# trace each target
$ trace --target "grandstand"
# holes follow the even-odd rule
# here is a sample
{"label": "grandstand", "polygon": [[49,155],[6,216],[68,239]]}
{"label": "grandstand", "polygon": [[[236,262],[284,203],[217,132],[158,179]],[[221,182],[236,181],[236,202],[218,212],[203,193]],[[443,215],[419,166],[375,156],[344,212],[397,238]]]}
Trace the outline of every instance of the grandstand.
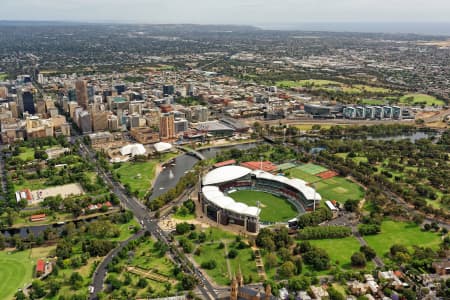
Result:
{"label": "grandstand", "polygon": [[249,206],[243,203],[240,203],[227,196],[227,193],[236,190],[252,190],[265,192],[285,198],[295,206],[300,213],[311,211],[317,206],[317,202],[321,200],[321,196],[311,187],[305,182],[299,179],[290,179],[286,177],[278,175],[274,175],[261,170],[253,170],[240,166],[225,166],[214,169],[204,176],[202,183],[202,188],[199,194],[203,212],[211,219],[222,225],[234,224],[243,226],[247,232],[255,233],[259,231],[259,215],[261,211],[259,207]]}

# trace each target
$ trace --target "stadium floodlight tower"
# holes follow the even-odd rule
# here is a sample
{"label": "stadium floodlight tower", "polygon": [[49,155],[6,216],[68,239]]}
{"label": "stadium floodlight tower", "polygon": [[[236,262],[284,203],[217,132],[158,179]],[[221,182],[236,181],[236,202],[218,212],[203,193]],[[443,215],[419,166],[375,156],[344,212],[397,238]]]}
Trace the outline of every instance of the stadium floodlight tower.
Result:
{"label": "stadium floodlight tower", "polygon": [[316,207],[316,188],[314,183],[312,183],[312,186],[314,190],[313,205],[313,211],[315,211]]}

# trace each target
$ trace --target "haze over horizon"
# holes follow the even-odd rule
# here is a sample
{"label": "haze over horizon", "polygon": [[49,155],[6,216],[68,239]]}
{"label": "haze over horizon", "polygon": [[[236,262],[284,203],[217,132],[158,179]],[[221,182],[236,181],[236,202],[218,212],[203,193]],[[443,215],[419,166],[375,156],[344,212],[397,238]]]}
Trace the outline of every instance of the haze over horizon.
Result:
{"label": "haze over horizon", "polygon": [[28,20],[102,22],[137,23],[183,23],[206,24],[240,24],[245,25],[268,24],[327,23],[353,22],[382,23],[450,23],[450,1],[444,0],[343,0],[339,1],[331,0],[230,0],[226,1],[194,0],[187,2],[183,0],[67,0],[63,1],[53,0],[3,0],[1,5],[0,20]]}

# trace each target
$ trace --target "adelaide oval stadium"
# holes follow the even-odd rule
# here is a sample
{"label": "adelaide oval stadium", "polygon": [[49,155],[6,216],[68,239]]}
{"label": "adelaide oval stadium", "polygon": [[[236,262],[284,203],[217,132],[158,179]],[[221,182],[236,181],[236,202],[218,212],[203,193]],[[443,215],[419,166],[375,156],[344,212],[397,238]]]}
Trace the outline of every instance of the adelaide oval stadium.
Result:
{"label": "adelaide oval stadium", "polygon": [[[210,171],[203,177],[199,194],[199,198],[203,212],[206,216],[219,224],[224,225],[234,224],[243,227],[248,233],[258,233],[261,222],[260,221],[261,205],[251,206],[233,199],[232,193],[242,191],[251,191],[262,192],[273,195],[277,197],[272,201],[284,201],[285,198],[295,209],[297,215],[313,210],[321,200],[321,196],[311,187],[305,182],[299,179],[291,179],[281,175],[276,175],[260,170],[252,170],[245,167],[232,165],[217,168]],[[255,203],[261,203],[257,199],[253,199]]]}

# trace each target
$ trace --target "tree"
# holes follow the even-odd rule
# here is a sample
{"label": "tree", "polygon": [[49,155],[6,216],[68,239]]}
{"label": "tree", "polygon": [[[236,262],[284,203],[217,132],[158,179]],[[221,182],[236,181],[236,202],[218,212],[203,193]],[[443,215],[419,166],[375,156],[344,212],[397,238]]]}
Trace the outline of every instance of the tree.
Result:
{"label": "tree", "polygon": [[344,206],[345,210],[351,212],[356,212],[358,210],[359,200],[353,199],[347,199],[349,200],[345,201]]}
{"label": "tree", "polygon": [[184,223],[178,223],[176,226],[176,233],[182,235],[186,233],[191,230],[191,225],[186,222],[182,222]]}
{"label": "tree", "polygon": [[351,262],[352,266],[357,267],[365,267],[366,263],[367,263],[366,258],[364,254],[360,252],[355,252],[351,257]]}
{"label": "tree", "polygon": [[61,259],[65,259],[70,257],[72,253],[72,245],[69,241],[65,240],[61,240],[57,245],[56,250],[56,256]]}
{"label": "tree", "polygon": [[34,299],[36,299],[44,297],[46,293],[42,283],[41,281],[35,280],[37,281],[33,281],[32,286],[32,292],[31,297]]}
{"label": "tree", "polygon": [[201,262],[201,267],[205,269],[211,270],[215,268],[216,268],[217,264],[215,260],[209,260],[207,261],[206,261],[202,263]]}
{"label": "tree", "polygon": [[181,286],[183,290],[192,290],[197,284],[197,280],[194,276],[186,274],[183,274],[183,276],[181,282]]}
{"label": "tree", "polygon": [[237,257],[238,253],[239,252],[235,249],[231,249],[228,253],[228,258],[233,259],[236,257]]}
{"label": "tree", "polygon": [[366,245],[364,245],[360,247],[360,250],[364,255],[368,261],[374,259],[376,257],[376,253],[374,249]]}
{"label": "tree", "polygon": [[274,267],[278,264],[278,259],[275,253],[271,252],[266,255],[266,266],[270,269]]}
{"label": "tree", "polygon": [[294,278],[290,279],[289,278],[288,285],[289,289],[294,291],[298,291],[305,290],[309,288],[311,284],[309,277],[302,276]]}
{"label": "tree", "polygon": [[319,271],[323,270],[327,270],[330,266],[330,259],[328,254],[325,250],[320,248],[312,247],[311,250],[303,254],[302,255],[304,262],[309,265],[315,270]]}
{"label": "tree", "polygon": [[288,261],[284,263],[278,268],[278,274],[283,278],[288,278],[292,277],[295,273],[296,268],[292,261]]}
{"label": "tree", "polygon": [[83,280],[82,276],[77,272],[73,272],[70,277],[69,282],[72,286],[72,288],[76,290],[77,289],[81,288],[81,287]]}
{"label": "tree", "polygon": [[337,290],[335,288],[331,287],[327,290],[327,291],[329,295],[329,299],[332,300],[345,300],[345,296]]}
{"label": "tree", "polygon": [[400,252],[405,253],[409,253],[409,252],[406,246],[399,244],[395,244],[391,246],[390,250],[390,254],[393,256]]}

